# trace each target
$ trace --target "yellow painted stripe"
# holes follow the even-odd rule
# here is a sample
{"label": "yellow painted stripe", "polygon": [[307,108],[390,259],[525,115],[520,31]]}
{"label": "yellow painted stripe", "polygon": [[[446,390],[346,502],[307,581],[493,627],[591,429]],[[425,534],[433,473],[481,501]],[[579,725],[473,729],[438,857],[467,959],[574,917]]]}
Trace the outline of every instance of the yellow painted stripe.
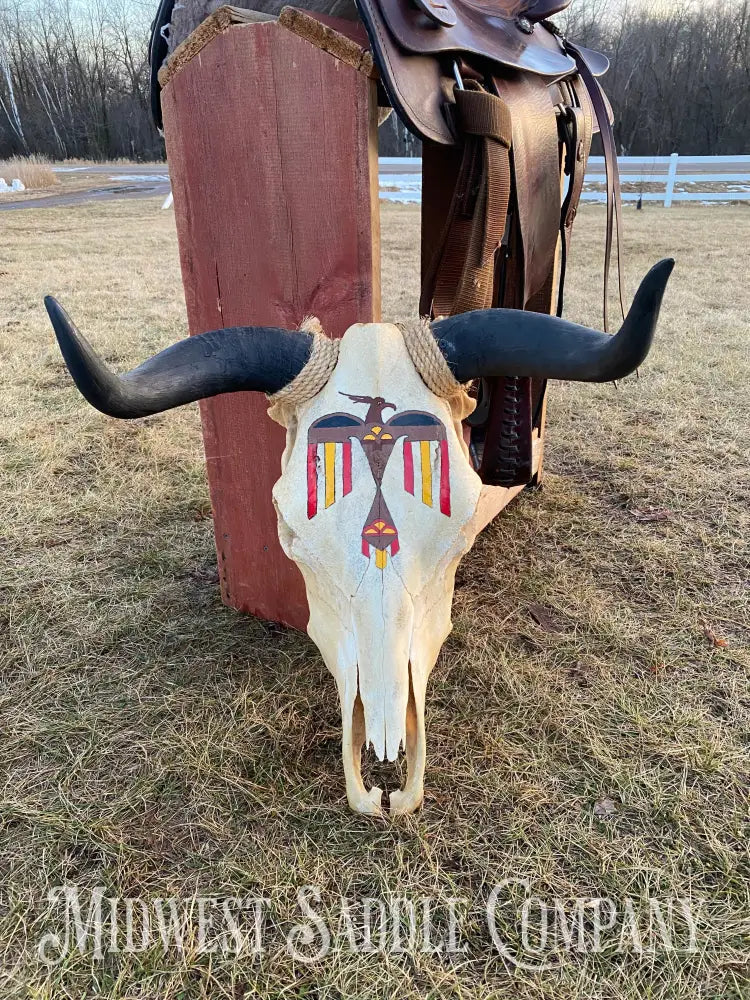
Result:
{"label": "yellow painted stripe", "polygon": [[325,508],[331,507],[335,500],[335,452],[336,446],[335,442],[325,442],[324,448],[325,474]]}
{"label": "yellow painted stripe", "polygon": [[432,507],[432,473],[430,457],[430,442],[422,440],[420,444],[421,467],[422,487],[422,502],[426,505]]}
{"label": "yellow painted stripe", "polygon": [[387,554],[386,550],[376,549],[376,567],[381,570],[384,569],[387,563]]}

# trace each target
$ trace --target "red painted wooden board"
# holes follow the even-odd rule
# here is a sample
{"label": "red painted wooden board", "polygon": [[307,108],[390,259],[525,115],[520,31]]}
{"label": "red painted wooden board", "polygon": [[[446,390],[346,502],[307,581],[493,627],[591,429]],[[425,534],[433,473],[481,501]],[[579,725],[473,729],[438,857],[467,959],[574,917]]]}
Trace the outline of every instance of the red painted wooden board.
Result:
{"label": "red painted wooden board", "polygon": [[[306,315],[318,315],[327,333],[339,337],[352,322],[379,320],[379,239],[377,185],[376,111],[372,81],[273,22],[233,27],[214,39],[178,72],[162,93],[165,132],[190,333],[228,326],[258,324],[296,328]],[[280,549],[271,492],[279,473],[285,431],[267,418],[265,396],[238,392],[202,402],[201,414],[223,600],[237,609],[303,629],[308,622],[307,604],[301,574]]]}

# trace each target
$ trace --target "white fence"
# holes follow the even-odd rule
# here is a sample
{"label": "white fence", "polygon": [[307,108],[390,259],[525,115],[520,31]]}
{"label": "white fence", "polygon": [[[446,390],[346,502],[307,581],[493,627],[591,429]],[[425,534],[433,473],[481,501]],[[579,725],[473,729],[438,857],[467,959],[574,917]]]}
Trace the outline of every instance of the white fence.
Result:
{"label": "white fence", "polygon": [[[750,155],[732,156],[684,156],[675,153],[664,157],[618,157],[621,183],[638,186],[639,191],[626,191],[621,194],[624,201],[662,201],[667,208],[675,201],[733,201],[750,200]],[[587,163],[586,184],[604,184],[604,157],[591,157]],[[704,184],[722,185],[722,191],[711,190],[689,191],[681,188]],[[582,200],[605,200],[604,192],[583,190]],[[663,186],[662,192],[651,189],[653,185]]]}
{"label": "white fence", "polygon": [[[677,201],[710,202],[729,202],[750,200],[750,155],[726,156],[680,156],[676,153],[665,157],[619,157],[618,162],[621,182],[631,188],[621,194],[625,202],[662,202],[667,208]],[[379,162],[380,199],[402,202],[419,202],[421,198],[421,158],[388,158],[382,157]],[[605,178],[603,157],[590,157],[585,180],[586,185],[604,185]],[[605,191],[583,188],[582,201],[605,201]]]}

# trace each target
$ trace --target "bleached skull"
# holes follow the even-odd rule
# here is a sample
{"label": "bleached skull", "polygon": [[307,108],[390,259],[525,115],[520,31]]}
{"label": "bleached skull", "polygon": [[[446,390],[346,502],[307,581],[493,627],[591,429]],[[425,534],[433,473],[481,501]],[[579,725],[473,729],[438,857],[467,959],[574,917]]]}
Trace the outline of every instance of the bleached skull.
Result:
{"label": "bleached skull", "polygon": [[461,433],[461,420],[474,406],[461,390],[449,400],[440,399],[426,387],[412,362],[398,327],[355,325],[343,336],[337,365],[323,391],[296,408],[283,407],[287,422],[287,445],[274,494],[282,546],[303,572],[310,609],[308,631],[336,680],[342,712],[344,765],[349,805],[358,812],[377,813],[381,808],[381,789],[365,790],[360,773],[361,743],[371,743],[378,758],[395,760],[401,747],[407,750],[408,780],[405,789],[390,795],[391,812],[409,812],[421,803],[425,762],[425,697],[428,678],[451,626],[450,618],[456,566],[477,535],[473,523],[482,484],[471,464]]}
{"label": "bleached skull", "polygon": [[54,299],[45,300],[65,361],[81,393],[99,410],[115,417],[140,417],[224,392],[253,390],[271,393],[271,415],[288,429],[280,479],[274,489],[281,544],[303,573],[310,607],[309,630],[337,684],[342,713],[344,766],[348,801],[354,810],[374,815],[381,811],[382,790],[364,788],[360,769],[361,747],[371,743],[378,757],[392,760],[405,748],[409,773],[405,787],[390,794],[391,812],[411,812],[422,802],[426,754],[425,707],[427,682],[449,630],[456,567],[483,525],[478,509],[482,487],[462,438],[461,423],[473,405],[460,385],[480,376],[526,376],[605,382],[626,376],[642,362],[650,348],[661,300],[673,263],[663,260],[644,278],[621,330],[614,337],[546,315],[499,309],[462,314],[421,327],[417,339],[388,324],[357,324],[344,333],[338,352],[318,334],[253,327],[218,330],[181,341],[121,377],[109,371]]}

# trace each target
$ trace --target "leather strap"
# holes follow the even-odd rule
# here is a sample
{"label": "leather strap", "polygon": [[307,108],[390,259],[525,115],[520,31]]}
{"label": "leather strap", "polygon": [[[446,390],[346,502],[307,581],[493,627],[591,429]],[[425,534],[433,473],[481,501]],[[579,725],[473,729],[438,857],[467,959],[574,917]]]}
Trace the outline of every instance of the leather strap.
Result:
{"label": "leather strap", "polygon": [[[515,189],[513,208],[514,223],[509,235],[503,285],[498,291],[497,305],[547,313],[551,312],[555,272],[556,251],[560,224],[560,149],[555,108],[548,81],[525,74],[506,74],[494,78],[494,86],[509,105],[513,116],[513,142],[512,153]],[[522,485],[532,478],[534,412],[540,409],[545,389],[543,381],[526,378],[491,379],[491,396],[480,474],[484,483],[505,486]]]}
{"label": "leather strap", "polygon": [[420,302],[421,315],[439,316],[492,307],[493,299],[495,255],[505,231],[511,184],[509,151],[512,137],[510,113],[504,101],[482,89],[476,81],[466,81],[466,89],[457,89],[455,95],[460,130],[464,137],[464,152],[450,208],[436,252],[426,272]]}
{"label": "leather strap", "polygon": [[560,168],[558,132],[554,104],[550,93],[548,80],[527,73],[508,73],[493,78],[494,89],[511,110],[513,124],[513,171],[523,252],[523,292],[519,307],[524,309],[532,297],[543,288],[553,267],[559,231],[560,207]]}
{"label": "leather strap", "polygon": [[599,84],[593,75],[577,46],[565,39],[564,47],[574,58],[581,78],[584,83],[593,107],[599,127],[604,152],[606,181],[607,222],[605,248],[603,300],[604,331],[608,331],[608,300],[609,278],[613,236],[613,229],[616,224],[616,251],[620,308],[623,318],[625,314],[622,281],[621,240],[622,227],[620,187],[616,148],[607,103]]}
{"label": "leather strap", "polygon": [[561,257],[556,314],[561,317],[563,311],[565,275],[569,254],[573,223],[576,216],[584,181],[593,133],[593,109],[586,90],[581,84],[580,78],[574,78],[570,83],[571,99],[578,101],[577,106],[573,103],[565,105],[564,109],[566,117],[563,124],[566,152],[565,171],[569,177],[568,186],[562,206],[560,222],[561,246]]}

